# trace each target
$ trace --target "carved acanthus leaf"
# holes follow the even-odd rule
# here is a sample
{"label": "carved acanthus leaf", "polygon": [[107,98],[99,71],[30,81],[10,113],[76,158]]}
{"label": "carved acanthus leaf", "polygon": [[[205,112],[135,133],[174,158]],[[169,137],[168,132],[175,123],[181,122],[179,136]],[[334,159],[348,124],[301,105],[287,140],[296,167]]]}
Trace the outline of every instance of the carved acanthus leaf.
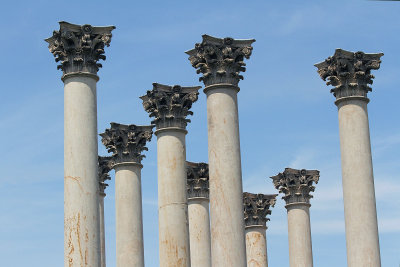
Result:
{"label": "carved acanthus leaf", "polygon": [[147,152],[146,142],[150,141],[152,137],[152,131],[153,125],[145,126],[138,126],[133,124],[129,125],[120,124],[116,123],[111,123],[111,129],[106,129],[105,132],[100,134],[102,138],[102,143],[106,146],[107,150],[113,154],[112,157],[115,163],[129,162],[133,162],[140,163],[145,156],[141,154],[145,149]]}
{"label": "carved acanthus leaf", "polygon": [[45,39],[45,41],[49,43],[49,50],[55,56],[55,61],[61,63],[56,67],[62,70],[64,74],[77,73],[81,72],[86,73],[96,74],[102,65],[98,62],[100,59],[105,60],[106,58],[104,48],[110,45],[112,35],[111,32],[116,26],[96,27],[87,24],[83,25],[76,25],[61,21],[59,31],[54,31],[52,37]]}
{"label": "carved acanthus leaf", "polygon": [[105,193],[105,190],[108,185],[105,181],[107,180],[111,180],[109,173],[113,167],[113,161],[111,157],[108,157],[98,156],[98,173],[99,183],[100,193]]}
{"label": "carved acanthus leaf", "polygon": [[200,86],[194,87],[182,87],[178,85],[170,86],[154,83],[153,84],[153,89],[148,91],[146,95],[140,97],[143,101],[144,110],[149,113],[149,117],[154,117],[153,123],[156,125],[157,129],[171,127],[179,127],[185,129],[187,124],[190,120],[185,117],[189,115],[193,115],[193,113],[190,109],[192,105],[198,98],[198,91],[201,87]]}
{"label": "carved acanthus leaf", "polygon": [[284,172],[272,177],[275,188],[279,190],[280,193],[284,193],[283,199],[286,201],[286,204],[299,203],[305,203],[309,204],[310,198],[312,198],[312,195],[310,195],[310,192],[314,192],[315,188],[314,183],[317,184],[319,180],[319,170],[308,170],[302,169],[300,170],[288,168],[285,168]]}
{"label": "carved acanthus leaf", "polygon": [[187,186],[188,198],[209,198],[209,169],[207,163],[195,163],[186,161],[187,171]]}
{"label": "carved acanthus leaf", "polygon": [[266,222],[270,220],[266,216],[271,214],[270,207],[274,207],[276,202],[276,198],[277,194],[266,195],[264,194],[255,194],[244,192],[243,195],[244,213],[245,227],[256,226],[262,226],[266,227]]}
{"label": "carved acanthus leaf", "polygon": [[246,71],[244,60],[250,58],[253,48],[251,44],[256,41],[254,39],[244,40],[236,40],[230,37],[224,38],[217,38],[207,35],[202,35],[203,40],[202,43],[197,43],[194,49],[185,52],[189,55],[189,59],[193,67],[196,69],[198,74],[202,73],[203,75],[199,80],[204,82],[205,86],[223,83],[228,83],[237,86],[239,82],[243,77],[240,73]]}
{"label": "carved acanthus leaf", "polygon": [[381,58],[384,53],[368,54],[361,52],[351,52],[340,49],[336,49],[335,54],[324,61],[315,65],[318,69],[318,73],[323,80],[328,82],[325,84],[335,86],[331,91],[337,99],[350,96],[359,96],[366,97],[368,92],[372,90],[369,84],[372,84],[374,76],[371,74],[371,70],[376,70],[380,68]]}

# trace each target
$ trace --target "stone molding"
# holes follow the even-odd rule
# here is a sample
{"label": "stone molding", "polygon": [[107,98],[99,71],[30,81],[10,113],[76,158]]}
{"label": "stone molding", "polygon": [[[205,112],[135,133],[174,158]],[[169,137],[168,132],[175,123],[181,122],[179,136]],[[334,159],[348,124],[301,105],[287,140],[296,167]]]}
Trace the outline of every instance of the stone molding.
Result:
{"label": "stone molding", "polygon": [[141,163],[141,160],[146,156],[141,154],[143,150],[147,151],[146,142],[150,141],[152,137],[152,131],[153,125],[143,126],[138,126],[133,124],[127,125],[111,122],[111,129],[106,129],[105,132],[100,134],[102,138],[102,143],[104,144],[108,151],[112,153],[112,158],[115,164],[131,162],[137,163]]}
{"label": "stone molding", "polygon": [[207,163],[197,163],[186,161],[187,175],[187,187],[188,199],[202,198],[209,199],[209,168]]}
{"label": "stone molding", "polygon": [[154,119],[151,123],[156,125],[157,129],[176,127],[183,129],[185,129],[190,120],[185,117],[189,115],[193,115],[193,113],[190,109],[193,103],[197,101],[198,97],[198,91],[201,87],[200,86],[192,87],[182,87],[178,85],[171,86],[153,83],[153,89],[146,92],[146,95],[140,97],[142,100],[145,111],[149,113],[149,117],[154,117]]}
{"label": "stone molding", "polygon": [[201,43],[196,43],[195,48],[186,52],[189,56],[189,59],[193,67],[196,69],[198,74],[202,73],[204,75],[198,79],[204,82],[205,86],[216,84],[225,83],[231,84],[237,86],[239,82],[243,77],[239,72],[245,72],[246,68],[245,67],[244,58],[249,59],[252,53],[253,48],[251,44],[256,41],[253,39],[241,40],[228,37],[224,38],[218,38],[207,35],[202,35],[203,39]]}
{"label": "stone molding", "polygon": [[244,213],[245,227],[249,227],[258,226],[266,227],[266,222],[270,220],[267,216],[271,214],[270,207],[274,207],[276,202],[276,198],[277,194],[271,194],[267,195],[263,194],[255,194],[244,192],[243,195]]}
{"label": "stone molding", "polygon": [[64,21],[60,21],[60,31],[54,31],[52,37],[45,39],[45,41],[49,43],[49,50],[55,56],[55,61],[61,63],[56,67],[62,70],[64,75],[76,73],[88,73],[96,75],[102,64],[98,63],[100,59],[105,60],[106,58],[104,48],[110,45],[112,35],[111,32],[116,26],[95,27],[88,24],[80,25],[72,24]]}
{"label": "stone molding", "polygon": [[317,184],[319,180],[319,170],[308,170],[302,169],[300,170],[288,168],[285,168],[284,172],[272,177],[275,188],[279,190],[279,192],[286,194],[282,198],[285,200],[287,205],[299,203],[304,204],[310,204],[310,198],[314,197],[309,192],[314,192],[315,188],[314,183]]}
{"label": "stone molding", "polygon": [[383,53],[369,54],[362,52],[352,52],[340,49],[336,49],[334,55],[321,62],[314,65],[318,68],[318,72],[320,76],[324,81],[328,80],[326,84],[334,86],[331,92],[337,99],[354,96],[364,97],[367,98],[367,93],[373,90],[369,85],[373,83],[374,76],[371,74],[371,70],[379,70],[381,61],[380,58],[384,55]]}
{"label": "stone molding", "polygon": [[99,188],[100,194],[105,196],[105,190],[108,185],[105,181],[107,180],[111,180],[109,173],[113,167],[113,161],[111,157],[98,156],[98,172],[99,184]]}

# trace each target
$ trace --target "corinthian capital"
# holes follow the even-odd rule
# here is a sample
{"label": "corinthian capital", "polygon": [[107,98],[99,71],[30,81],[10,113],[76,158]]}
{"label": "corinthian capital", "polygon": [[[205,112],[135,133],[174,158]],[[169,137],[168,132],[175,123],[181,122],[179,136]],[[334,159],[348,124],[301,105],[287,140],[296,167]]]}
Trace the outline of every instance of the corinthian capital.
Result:
{"label": "corinthian capital", "polygon": [[209,169],[207,163],[196,163],[187,161],[187,190],[189,199],[194,198],[204,198],[209,199]]}
{"label": "corinthian capital", "polygon": [[152,125],[146,126],[138,126],[133,124],[129,125],[120,124],[116,123],[111,123],[111,128],[104,131],[106,132],[99,134],[102,138],[102,143],[106,146],[107,150],[113,154],[112,157],[114,163],[118,163],[131,162],[140,163],[145,156],[141,154],[145,149],[147,152],[146,142],[150,141],[152,136]]}
{"label": "corinthian capital", "polygon": [[56,67],[62,70],[64,75],[72,73],[85,73],[96,74],[102,65],[98,62],[100,59],[105,60],[106,58],[104,48],[110,45],[112,35],[111,32],[116,26],[98,27],[94,27],[88,24],[80,25],[71,24],[67,22],[60,21],[60,31],[54,31],[52,37],[45,39],[45,41],[49,43],[49,50],[55,56],[55,61],[61,63]]}
{"label": "corinthian capital", "polygon": [[149,117],[154,117],[153,123],[156,125],[157,129],[171,127],[177,127],[185,129],[187,124],[190,120],[185,117],[189,115],[193,115],[193,113],[190,109],[192,105],[198,98],[198,91],[201,87],[200,86],[192,87],[182,87],[178,85],[170,86],[154,83],[153,84],[153,89],[148,91],[146,95],[140,97],[143,101],[144,110],[149,113]]}
{"label": "corinthian capital", "polygon": [[314,192],[315,188],[314,183],[318,183],[319,179],[319,170],[306,170],[304,169],[300,170],[288,168],[285,168],[284,172],[272,177],[275,188],[279,190],[280,193],[284,193],[286,195],[282,198],[286,201],[286,204],[303,203],[309,204],[311,197],[310,192]]}
{"label": "corinthian capital", "polygon": [[270,220],[266,216],[271,214],[270,207],[274,207],[276,202],[276,198],[277,194],[266,195],[262,194],[254,194],[246,192],[243,193],[244,213],[245,227],[257,226],[261,226],[266,227],[266,222]]}
{"label": "corinthian capital", "polygon": [[335,54],[324,61],[314,65],[318,68],[318,72],[320,76],[324,81],[328,80],[326,84],[334,86],[334,87],[331,91],[337,99],[352,96],[356,96],[367,97],[367,93],[372,90],[369,85],[373,83],[374,76],[371,74],[371,70],[376,70],[380,68],[381,58],[384,53],[368,54],[361,52],[351,52],[340,49],[336,49]]}
{"label": "corinthian capital", "polygon": [[105,190],[108,185],[105,181],[107,180],[111,180],[109,173],[111,171],[113,164],[112,158],[110,157],[106,157],[98,156],[98,174],[99,182],[100,194],[104,194],[105,192]]}
{"label": "corinthian capital", "polygon": [[203,75],[199,80],[204,82],[205,86],[216,84],[227,83],[236,86],[243,77],[240,73],[246,71],[245,67],[244,58],[249,59],[251,55],[253,47],[250,45],[255,41],[254,39],[242,40],[236,40],[230,37],[224,38],[217,38],[207,35],[202,35],[203,40],[202,43],[196,43],[195,48],[186,52],[189,56],[189,60],[194,68],[197,69],[197,74],[202,73]]}

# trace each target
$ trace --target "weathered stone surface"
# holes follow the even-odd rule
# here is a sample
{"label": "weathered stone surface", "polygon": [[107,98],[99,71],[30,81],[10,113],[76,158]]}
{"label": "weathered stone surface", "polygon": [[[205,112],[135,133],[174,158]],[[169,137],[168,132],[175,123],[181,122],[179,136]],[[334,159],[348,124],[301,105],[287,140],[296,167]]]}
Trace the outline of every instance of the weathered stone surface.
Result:
{"label": "weathered stone surface", "polygon": [[324,61],[315,65],[318,69],[318,73],[324,81],[328,80],[327,85],[335,86],[331,91],[337,99],[350,96],[358,96],[367,97],[367,93],[372,90],[369,84],[372,84],[374,76],[371,74],[371,70],[376,70],[380,68],[381,58],[384,53],[368,54],[361,52],[352,52],[340,49],[336,49],[335,54]]}
{"label": "weathered stone surface", "polygon": [[115,164],[125,162],[132,162],[141,163],[141,160],[146,156],[141,154],[143,150],[147,151],[146,142],[150,141],[152,137],[152,131],[153,125],[143,126],[138,126],[133,124],[129,125],[120,124],[116,123],[110,123],[112,128],[104,130],[106,132],[99,134],[102,138],[102,142],[106,147],[109,152],[113,153],[112,158]]}
{"label": "weathered stone surface", "polygon": [[172,127],[177,127],[185,129],[187,124],[190,120],[185,117],[189,115],[193,115],[193,113],[190,109],[193,103],[197,101],[198,97],[198,91],[201,87],[200,86],[192,87],[182,87],[178,85],[171,86],[153,83],[153,89],[148,91],[146,95],[140,97],[143,101],[144,110],[149,113],[149,117],[154,117],[153,123],[156,125],[157,129]]}
{"label": "weathered stone surface", "polygon": [[88,24],[82,25],[77,25],[62,21],[60,21],[60,31],[54,31],[52,37],[45,39],[45,41],[49,43],[49,50],[55,56],[55,61],[60,63],[57,68],[62,70],[64,75],[72,73],[87,73],[96,74],[102,65],[98,62],[100,59],[105,60],[106,58],[104,48],[110,44],[112,35],[111,32],[116,26],[95,27]]}
{"label": "weathered stone surface", "polygon": [[202,73],[203,75],[199,80],[204,82],[205,86],[216,84],[225,83],[231,84],[237,86],[239,82],[244,77],[239,73],[246,71],[245,67],[244,58],[249,59],[251,55],[253,47],[250,45],[255,41],[254,39],[244,40],[237,40],[229,37],[225,38],[217,38],[207,35],[202,35],[203,40],[202,43],[197,43],[194,49],[185,52],[189,55],[189,59],[193,67],[197,69],[197,74]]}
{"label": "weathered stone surface", "polygon": [[279,192],[286,194],[283,198],[286,202],[286,204],[300,203],[304,203],[308,204],[311,197],[310,192],[314,192],[315,187],[312,185],[318,183],[319,179],[319,170],[308,170],[302,169],[300,170],[288,168],[285,168],[284,172],[272,177],[275,188],[279,190]]}
{"label": "weathered stone surface", "polygon": [[188,198],[209,198],[209,171],[207,163],[197,163],[186,161],[187,171],[187,186]]}
{"label": "weathered stone surface", "polygon": [[99,163],[98,170],[99,180],[100,188],[99,186],[100,192],[100,194],[104,194],[105,192],[105,190],[108,185],[105,181],[107,180],[111,180],[109,173],[113,167],[113,162],[111,157],[107,157],[99,156],[98,159],[98,165]]}
{"label": "weathered stone surface", "polygon": [[262,226],[266,227],[266,222],[270,220],[266,216],[271,214],[270,207],[274,207],[276,202],[276,198],[277,194],[272,194],[268,195],[262,194],[255,194],[244,192],[243,195],[244,213],[245,227],[256,226]]}

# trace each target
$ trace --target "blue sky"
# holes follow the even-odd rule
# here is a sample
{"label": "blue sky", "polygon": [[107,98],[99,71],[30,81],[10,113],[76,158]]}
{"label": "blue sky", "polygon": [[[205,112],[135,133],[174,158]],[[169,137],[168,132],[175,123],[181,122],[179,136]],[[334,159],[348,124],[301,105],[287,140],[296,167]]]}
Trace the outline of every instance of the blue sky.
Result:
{"label": "blue sky", "polygon": [[[57,21],[64,20],[75,24],[116,25],[111,45],[106,51],[107,59],[99,73],[98,94],[98,128],[101,133],[112,121],[120,123],[148,124],[150,120],[142,107],[139,97],[152,87],[153,82],[190,86],[201,84],[184,51],[193,48],[204,33],[218,37],[255,38],[253,54],[247,65],[244,81],[240,82],[239,109],[244,191],[256,193],[276,193],[269,176],[275,175],[286,167],[316,169],[321,170],[321,177],[312,201],[311,217],[314,265],[319,267],[346,266],[346,257],[337,113],[330,90],[319,77],[313,64],[333,55],[335,48],[372,53],[384,52],[381,69],[373,73],[376,77],[370,97],[369,111],[382,260],[382,266],[398,266],[400,262],[400,198],[399,169],[400,155],[399,84],[400,2],[348,1],[168,1],[39,1],[4,1],[0,10],[2,59],[0,63],[1,83],[0,130],[2,152],[0,183],[0,250],[1,266],[23,266],[46,267],[63,266],[63,87],[60,74],[44,40],[59,28]],[[142,179],[146,267],[158,267],[158,246],[156,141],[154,136],[143,163]],[[273,210],[267,231],[269,266],[288,266],[287,222],[284,202],[280,199]],[[188,125],[187,146],[187,160],[207,162],[206,98],[201,92],[198,102],[193,105],[192,123]],[[107,191],[106,204],[107,266],[115,267],[115,227],[114,188],[112,180]],[[100,142],[99,153],[106,156],[106,151]]]}

